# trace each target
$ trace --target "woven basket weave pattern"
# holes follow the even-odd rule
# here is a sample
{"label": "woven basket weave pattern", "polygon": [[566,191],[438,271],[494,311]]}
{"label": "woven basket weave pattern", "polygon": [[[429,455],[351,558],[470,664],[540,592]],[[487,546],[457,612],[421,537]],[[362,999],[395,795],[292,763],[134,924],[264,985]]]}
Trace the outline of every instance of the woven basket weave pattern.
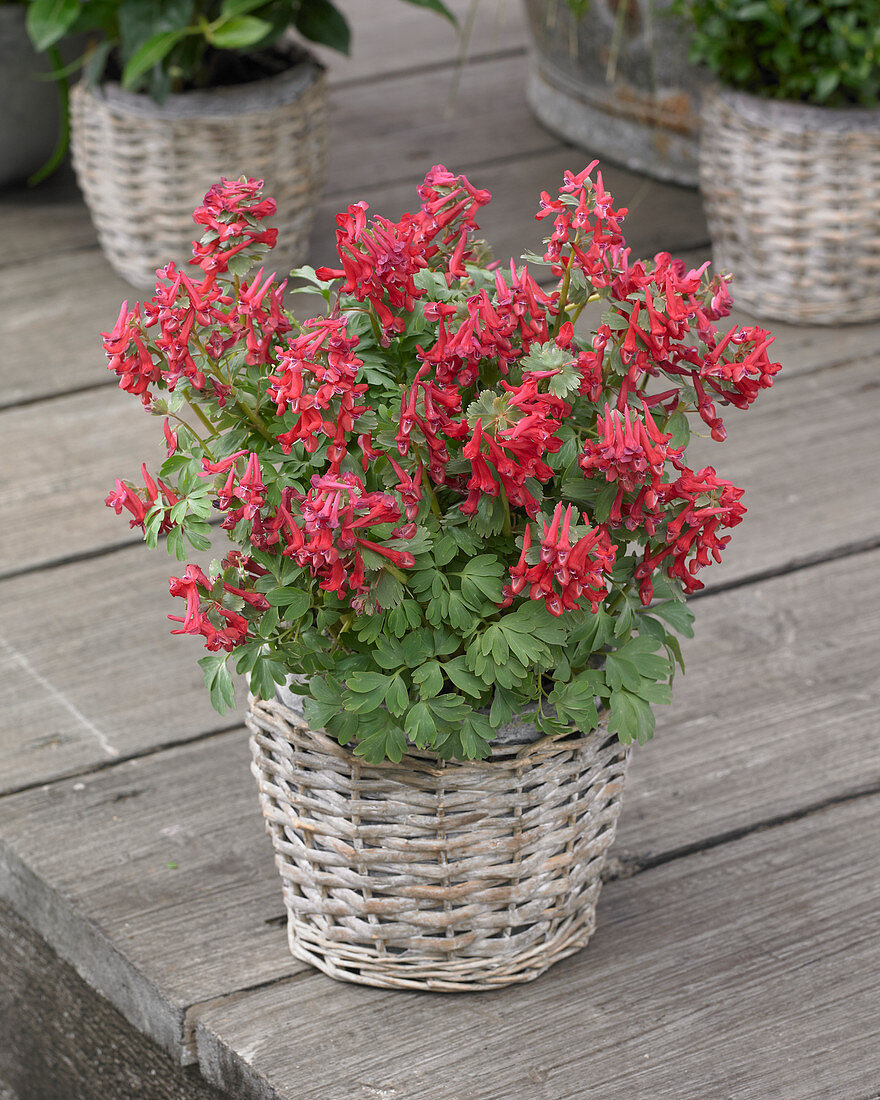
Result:
{"label": "woven basket weave pattern", "polygon": [[257,83],[276,93],[262,98],[257,85],[241,85],[241,97],[223,96],[223,110],[175,117],[175,101],[186,101],[188,93],[169,98],[168,109],[139,110],[131,105],[132,96],[112,95],[77,84],[71,93],[72,151],[74,166],[103,249],[113,268],[136,286],[153,287],[156,270],[172,259],[181,264],[190,258],[192,241],[201,231],[191,217],[209,187],[222,177],[236,178],[243,174],[266,180],[266,193],[277,200],[278,213],[268,222],[279,229],[278,243],[266,266],[285,272],[305,259],[312,216],[323,184],[326,138],[326,97],[323,73],[310,67],[306,79],[271,78]]}
{"label": "woven basket weave pattern", "polygon": [[490,761],[444,763],[429,753],[414,753],[399,764],[367,764],[325,735],[311,731],[299,716],[279,702],[251,700],[248,724],[262,807],[282,878],[291,952],[333,977],[376,986],[451,991],[494,988],[535,978],[553,963],[585,946],[593,930],[605,853],[614,838],[629,751],[601,729],[589,735],[494,749]]}
{"label": "woven basket weave pattern", "polygon": [[761,316],[803,323],[859,322],[880,318],[880,111],[843,112],[758,101],[760,108],[742,96],[724,92],[704,96],[700,165],[701,183],[716,267],[734,273],[733,293],[737,303]]}

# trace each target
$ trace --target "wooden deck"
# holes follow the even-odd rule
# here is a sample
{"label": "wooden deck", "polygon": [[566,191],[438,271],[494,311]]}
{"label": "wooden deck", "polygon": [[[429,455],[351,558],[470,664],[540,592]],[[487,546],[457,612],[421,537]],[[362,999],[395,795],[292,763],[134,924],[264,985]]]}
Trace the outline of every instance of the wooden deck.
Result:
{"label": "wooden deck", "polygon": [[[97,335],[135,293],[109,271],[69,173],[38,190],[0,194],[0,467],[0,915],[9,975],[28,935],[37,937],[12,994],[0,963],[0,1096],[5,1100],[124,1100],[215,1095],[203,1079],[236,1100],[626,1100],[867,1098],[880,1096],[880,599],[880,500],[876,461],[880,403],[880,325],[818,330],[774,324],[784,372],[752,412],[730,417],[731,438],[712,455],[722,473],[747,487],[748,518],[698,601],[697,637],[685,647],[688,670],[650,745],[636,752],[594,942],[531,985],[487,994],[451,996],[387,992],[338,984],[296,962],[287,951],[280,891],[256,798],[241,719],[212,712],[190,646],[168,634],[164,593],[173,560],[149,552],[101,502],[113,482],[156,454],[155,425],[105,371]],[[333,110],[332,163],[313,238],[311,263],[331,260],[333,213],[359,197],[392,216],[408,207],[423,170],[441,160],[496,195],[480,224],[504,257],[538,243],[535,196],[588,158],[538,127],[524,104],[525,40],[520,5],[512,0],[482,0],[454,108],[449,103],[458,43],[443,22],[391,0],[349,1],[357,43],[351,61],[330,60]],[[605,182],[631,212],[627,234],[637,253],[668,249],[694,261],[708,252],[698,196],[607,165]],[[46,1034],[68,1037],[70,1052],[47,1086],[34,1084],[9,1052],[23,1046],[24,1002],[52,965],[70,977],[66,1017],[42,995]],[[101,1050],[84,999],[89,989],[129,1037],[101,1085],[92,1084],[84,1051]],[[192,1068],[161,1087],[156,1082],[182,1064]]]}

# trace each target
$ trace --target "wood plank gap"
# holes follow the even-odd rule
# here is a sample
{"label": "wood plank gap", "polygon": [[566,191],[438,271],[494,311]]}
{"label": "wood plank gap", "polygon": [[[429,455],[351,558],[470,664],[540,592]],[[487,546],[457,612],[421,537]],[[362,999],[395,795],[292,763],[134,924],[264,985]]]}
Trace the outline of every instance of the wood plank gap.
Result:
{"label": "wood plank gap", "polygon": [[[514,153],[478,161],[467,161],[462,164],[456,163],[454,170],[459,173],[467,173],[477,170],[497,168],[512,164],[520,164],[532,158],[536,159],[561,152],[567,149],[577,151],[573,145],[559,141],[552,141],[547,146],[531,151],[525,155]],[[388,188],[410,183],[420,186],[424,176],[424,172],[407,176],[402,174],[370,184],[371,188]],[[353,190],[349,187],[325,192],[322,197],[322,203],[350,196]],[[710,241],[704,244],[700,243],[695,248],[709,247]],[[556,280],[550,280],[551,286]]]}
{"label": "wood plank gap", "polygon": [[688,600],[696,600],[760,583],[789,574],[798,572],[841,559],[855,557],[880,548],[880,535],[872,537],[812,555],[795,558],[782,565],[756,571],[729,581],[718,582],[691,595]]}
{"label": "wood plank gap", "polygon": [[646,871],[700,853],[709,851],[740,840],[752,834],[766,831],[811,817],[835,807],[880,795],[880,782],[873,782],[854,790],[838,794],[795,809],[786,814],[766,818],[742,827],[730,830],[641,859],[611,857],[607,862],[602,876],[604,883],[631,878]]}
{"label": "wood plank gap", "polygon": [[[278,986],[289,986],[314,977],[316,972],[312,967],[307,968],[292,975],[284,975],[246,986],[212,999],[195,1002],[184,1009],[184,1060],[193,1063],[197,1061],[196,1040],[196,1027],[201,1013],[214,1008],[228,1006],[255,992],[261,991]],[[283,919],[286,923],[286,914]]]}
{"label": "wood plank gap", "polygon": [[0,401],[0,413],[11,410],[27,407],[96,391],[118,384],[116,377],[108,374],[106,378],[96,382],[84,384],[80,386],[52,392],[47,394],[37,394],[4,403]]}
{"label": "wood plank gap", "polygon": [[128,762],[149,758],[173,749],[190,746],[224,736],[230,733],[243,730],[241,720],[226,725],[212,728],[189,737],[172,740],[140,750],[135,751],[110,759],[97,761],[87,766],[70,770],[49,778],[20,785],[0,792],[0,803],[4,799],[23,793],[36,790],[46,790],[57,784],[81,777],[98,773]]}
{"label": "wood plank gap", "polygon": [[[72,243],[67,245],[63,245],[53,249],[53,256],[58,256],[92,252],[96,253],[100,252],[100,246],[95,242],[87,243]],[[27,264],[19,258],[14,258],[10,260],[5,260],[0,257],[0,272],[14,268],[20,269]]]}
{"label": "wood plank gap", "polygon": [[528,50],[527,46],[521,46],[483,52],[469,56],[463,59],[449,58],[415,67],[407,67],[391,71],[332,81],[331,90],[356,88],[385,83],[391,80],[423,75],[429,73],[447,70],[453,73],[460,66],[462,70],[467,66],[527,56]]}
{"label": "wood plank gap", "polygon": [[24,566],[0,574],[0,582],[11,580],[34,573],[57,569],[78,563],[108,556],[127,549],[143,541],[140,537],[135,539],[122,540],[98,547],[56,558],[31,566]]}

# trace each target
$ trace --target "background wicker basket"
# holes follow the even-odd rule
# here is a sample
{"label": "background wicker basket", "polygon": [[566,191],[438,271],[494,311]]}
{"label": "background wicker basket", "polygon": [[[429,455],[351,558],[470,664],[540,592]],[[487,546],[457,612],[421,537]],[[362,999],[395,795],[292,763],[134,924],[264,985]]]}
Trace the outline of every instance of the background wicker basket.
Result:
{"label": "background wicker basket", "polygon": [[629,752],[607,730],[529,744],[496,746],[489,761],[443,763],[430,753],[412,753],[400,763],[367,764],[327,736],[311,731],[297,713],[278,701],[252,700],[248,715],[255,777],[282,879],[292,954],[336,978],[375,986],[453,991],[489,989],[536,978],[549,966],[586,945],[593,931],[605,854],[614,838]]}
{"label": "background wicker basket", "polygon": [[104,251],[115,270],[138,287],[153,287],[156,269],[172,259],[179,263],[191,258],[191,241],[197,234],[191,215],[210,186],[222,177],[235,178],[243,174],[266,180],[266,193],[277,199],[278,213],[271,221],[279,230],[278,244],[267,266],[284,273],[304,260],[313,213],[323,182],[326,140],[326,97],[323,70],[308,56],[286,71],[256,82],[171,95],[159,106],[149,96],[127,93],[113,82],[90,89],[80,82],[71,95],[71,144],[74,167]]}
{"label": "background wicker basket", "polygon": [[763,317],[810,323],[858,322],[880,318],[880,109],[840,110],[759,98],[726,89],[704,96],[700,162],[701,182],[713,248],[713,264],[736,275],[733,291],[737,304]]}

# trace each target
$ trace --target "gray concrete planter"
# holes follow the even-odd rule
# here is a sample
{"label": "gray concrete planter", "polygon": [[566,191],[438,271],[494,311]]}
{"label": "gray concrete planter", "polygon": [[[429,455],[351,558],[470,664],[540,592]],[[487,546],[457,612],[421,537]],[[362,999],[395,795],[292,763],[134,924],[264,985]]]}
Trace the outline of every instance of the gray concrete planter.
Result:
{"label": "gray concrete planter", "polygon": [[155,283],[155,270],[171,260],[182,263],[191,257],[191,242],[197,234],[191,215],[212,183],[245,175],[265,180],[265,193],[277,200],[278,213],[269,221],[279,229],[278,244],[266,267],[284,272],[304,261],[313,214],[323,183],[326,142],[326,96],[323,69],[310,58],[294,60],[290,69],[256,82],[169,95],[160,106],[147,96],[126,92],[115,82],[93,88],[78,83],[71,94],[71,142],[74,167],[101,244],[110,264],[135,286],[149,288]]}
{"label": "gray concrete planter", "polygon": [[45,164],[56,145],[61,121],[58,92],[54,83],[36,78],[51,72],[51,65],[46,57],[35,53],[25,30],[25,6],[0,4],[0,186],[21,182]]}
{"label": "gray concrete planter", "polygon": [[687,30],[670,14],[671,0],[631,0],[618,40],[614,38],[620,0],[593,0],[584,16],[574,17],[566,0],[525,0],[533,46],[527,89],[528,102],[538,119],[552,131],[582,147],[590,156],[603,157],[653,177],[689,186],[698,184],[698,145],[700,92],[709,79],[687,59]]}
{"label": "gray concrete planter", "polygon": [[734,273],[733,294],[737,303],[758,316],[794,322],[832,324],[880,319],[880,108],[836,109],[759,97],[724,88],[705,96],[700,164],[702,189],[716,268]]}

